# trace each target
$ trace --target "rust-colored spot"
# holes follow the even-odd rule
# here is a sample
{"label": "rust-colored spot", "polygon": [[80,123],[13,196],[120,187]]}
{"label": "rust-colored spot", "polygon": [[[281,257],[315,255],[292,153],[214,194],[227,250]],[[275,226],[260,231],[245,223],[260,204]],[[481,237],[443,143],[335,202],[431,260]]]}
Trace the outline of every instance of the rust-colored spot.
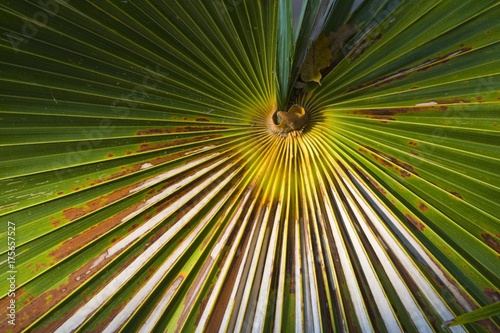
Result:
{"label": "rust-colored spot", "polygon": [[460,199],[464,199],[463,198],[458,192],[449,191],[452,195]]}
{"label": "rust-colored spot", "polygon": [[466,103],[470,103],[470,100],[462,99],[458,99],[460,98],[456,97],[452,99],[440,100],[435,101],[439,104],[451,104]]}
{"label": "rust-colored spot", "polygon": [[392,164],[386,160],[377,155],[373,154],[371,154],[375,159],[376,160],[382,165],[388,167],[392,167]]}
{"label": "rust-colored spot", "polygon": [[220,135],[207,135],[188,139],[184,139],[176,140],[168,142],[152,143],[145,143],[141,144],[139,150],[136,152],[142,152],[160,149],[165,148],[182,145],[184,144],[197,142],[211,139],[216,138],[222,136]]}
{"label": "rust-colored spot", "polygon": [[[134,212],[142,208],[144,204],[144,201],[140,201],[115,215],[95,225],[74,237],[66,241],[49,255],[57,260],[62,260],[75,251],[83,247],[123,222],[125,218]],[[138,184],[136,184],[112,193],[112,197],[100,198],[101,202],[97,202],[96,204],[101,204],[110,203],[117,200],[122,196],[126,196],[131,189],[135,189]],[[177,195],[166,200],[159,205],[155,206],[155,210],[160,211],[166,207],[171,206],[173,202],[179,199],[179,196],[186,195],[180,191]],[[159,191],[161,191],[180,179],[187,176],[187,174],[183,174],[168,180]],[[144,199],[146,201],[158,192],[152,191],[148,191]],[[137,223],[128,228],[127,234],[139,226]],[[159,237],[163,233],[159,233],[154,237]],[[96,209],[97,207],[92,206],[91,209]],[[120,239],[114,239],[115,242]],[[147,218],[146,214],[143,218]],[[194,169],[192,172],[196,172]],[[88,207],[82,207],[86,209]],[[171,156],[167,158],[172,158]],[[89,213],[89,211],[84,212]]]}
{"label": "rust-colored spot", "polygon": [[126,155],[128,155],[132,154],[132,151],[128,151],[130,150],[126,151]]}
{"label": "rust-colored spot", "polygon": [[57,195],[59,196],[65,193],[61,191],[62,192],[58,192]]}
{"label": "rust-colored spot", "polygon": [[[139,163],[133,165],[129,167],[121,166],[119,170],[123,170],[106,177],[96,179],[88,185],[93,186],[101,183],[107,181],[113,180],[122,177],[140,170],[144,163]],[[183,157],[192,152],[197,150],[192,148],[192,150],[188,150],[181,153],[178,153],[166,156],[157,157],[151,160],[146,161],[146,163],[149,163],[155,166],[168,162],[177,158]]]}
{"label": "rust-colored spot", "polygon": [[478,102],[483,102],[484,101],[484,97],[482,96],[477,96],[476,99]]}
{"label": "rust-colored spot", "polygon": [[111,193],[90,201],[85,204],[85,205],[77,207],[72,207],[65,210],[63,212],[64,217],[69,221],[75,220],[83,216],[91,213],[116,201],[125,197],[129,194],[129,190],[130,190],[136,186],[132,185],[115,191]]}
{"label": "rust-colored spot", "polygon": [[385,167],[392,168],[394,163],[395,164],[400,167],[394,167],[399,173],[402,177],[410,177],[411,173],[416,174],[414,167],[409,164],[398,159],[392,156],[382,152],[374,148],[367,146],[362,146],[366,148],[359,147],[359,151],[364,153],[369,154],[378,162]]}
{"label": "rust-colored spot", "polygon": [[[402,69],[395,73],[388,74],[383,76],[354,87],[349,88],[348,92],[349,91],[357,90],[365,87],[373,85],[377,87],[389,84],[397,80],[402,80],[406,78],[412,74],[418,72],[426,71],[431,68],[445,63],[449,61],[453,57],[457,55],[471,50],[471,47],[466,47],[439,57],[434,58],[425,60],[423,63],[407,68]],[[351,56],[352,60],[360,56],[356,54],[357,49],[354,49]],[[364,48],[359,54],[363,53],[365,48],[372,43],[366,43],[366,45],[359,45]],[[414,86],[411,89],[419,88]]]}
{"label": "rust-colored spot", "polygon": [[107,155],[109,156],[108,157],[110,158],[114,156],[115,155],[111,153]]}
{"label": "rust-colored spot", "polygon": [[443,111],[448,110],[448,107],[444,105],[430,105],[428,106],[418,106],[401,108],[379,109],[365,109],[353,111],[347,113],[364,115],[370,118],[381,119],[381,118],[388,119],[392,116],[395,116],[400,114],[404,114],[416,112]]}
{"label": "rust-colored spot", "polygon": [[38,263],[31,263],[26,266],[26,270],[30,271],[31,274],[35,274],[37,273],[42,269],[52,266],[52,264],[47,262],[45,262],[40,264]]}
{"label": "rust-colored spot", "polygon": [[[129,215],[135,210],[140,208],[144,204],[140,202],[103,221],[100,223],[95,225],[81,233],[65,241],[56,249],[49,254],[51,257],[55,258],[56,261],[61,260],[77,250],[83,247],[92,241],[98,238],[116,226],[122,223],[122,220]],[[130,186],[115,192],[116,198],[112,198],[108,199],[117,201],[119,196],[124,196],[127,192],[135,186]]]}
{"label": "rust-colored spot", "polygon": [[411,150],[410,153],[411,154],[415,156],[420,156],[420,154],[418,152]]}
{"label": "rust-colored spot", "polygon": [[59,226],[61,222],[60,220],[56,220],[56,221],[51,222],[51,225],[55,228]]}
{"label": "rust-colored spot", "polygon": [[93,186],[97,184],[99,184],[103,182],[103,179],[99,178],[94,180],[89,184],[89,186]]}
{"label": "rust-colored spot", "polygon": [[207,304],[208,304],[209,297],[212,293],[213,289],[215,286],[216,285],[212,284],[209,291],[204,299],[201,300],[199,310],[197,311],[196,322],[195,320],[195,325],[198,326],[199,322],[201,319]]}
{"label": "rust-colored spot", "polygon": [[418,203],[418,205],[419,209],[425,212],[429,210],[429,208],[423,203],[422,202]]}
{"label": "rust-colored spot", "polygon": [[417,229],[421,231],[424,231],[425,229],[425,225],[424,225],[419,221],[413,217],[413,216],[408,213],[405,213],[404,215],[409,222]]}
{"label": "rust-colored spot", "polygon": [[72,190],[76,192],[76,191],[80,190],[80,187],[73,187]]}
{"label": "rust-colored spot", "polygon": [[140,136],[141,135],[148,135],[161,134],[172,133],[173,131],[174,130],[167,128],[163,129],[159,129],[157,128],[155,129],[141,130],[136,133],[136,135]]}
{"label": "rust-colored spot", "polygon": [[482,233],[481,235],[487,245],[493,249],[498,253],[500,253],[500,244],[499,242],[493,235],[485,233]]}
{"label": "rust-colored spot", "polygon": [[140,136],[147,135],[166,134],[173,133],[177,133],[200,132],[204,132],[216,130],[227,129],[227,127],[217,126],[182,126],[174,128],[157,128],[137,131],[136,135]]}
{"label": "rust-colored spot", "polygon": [[203,117],[199,117],[195,119],[196,121],[203,122],[209,122],[211,121],[207,118]]}
{"label": "rust-colored spot", "polygon": [[79,208],[70,208],[63,211],[63,213],[65,217],[68,221],[72,221],[77,219],[80,217],[85,215],[85,209],[81,207],[77,207]]}
{"label": "rust-colored spot", "polygon": [[413,141],[409,141],[408,144],[412,146],[417,146],[418,144],[418,143]]}
{"label": "rust-colored spot", "polygon": [[407,171],[403,169],[397,168],[397,170],[402,177],[406,178],[411,176],[411,174]]}

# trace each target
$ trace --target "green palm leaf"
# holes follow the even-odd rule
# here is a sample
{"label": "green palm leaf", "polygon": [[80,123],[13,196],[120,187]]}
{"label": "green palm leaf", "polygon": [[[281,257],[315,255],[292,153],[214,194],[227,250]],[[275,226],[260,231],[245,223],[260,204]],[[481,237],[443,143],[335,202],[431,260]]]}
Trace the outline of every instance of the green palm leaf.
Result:
{"label": "green palm leaf", "polygon": [[[0,302],[3,319],[1,331],[252,331],[423,331],[482,332],[500,330],[498,307],[500,279],[499,129],[500,104],[500,7],[496,1],[365,1],[352,12],[353,1],[303,1],[300,18],[294,23],[290,1],[133,1],[77,2],[48,0],[0,3],[1,28],[0,61],[0,238],[3,242]],[[319,84],[308,83],[298,91],[296,83],[303,62],[318,35],[341,31],[349,26],[355,36],[336,42],[341,46]]]}

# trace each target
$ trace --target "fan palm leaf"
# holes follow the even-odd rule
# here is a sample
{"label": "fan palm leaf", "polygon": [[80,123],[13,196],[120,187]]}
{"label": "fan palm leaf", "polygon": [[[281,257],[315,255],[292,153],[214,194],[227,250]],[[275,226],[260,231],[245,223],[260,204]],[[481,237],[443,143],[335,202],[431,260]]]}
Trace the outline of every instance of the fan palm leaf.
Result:
{"label": "fan palm leaf", "polygon": [[[455,1],[365,1],[352,12],[353,1],[304,1],[297,21],[293,21],[291,1],[74,1],[50,0],[0,3],[2,42],[0,46],[0,197],[1,281],[2,331],[187,331],[337,331],[482,332],[499,330],[500,242],[499,120],[500,116],[500,6],[496,0]],[[320,69],[321,83],[300,82],[302,68],[323,36],[330,36],[331,66]]]}

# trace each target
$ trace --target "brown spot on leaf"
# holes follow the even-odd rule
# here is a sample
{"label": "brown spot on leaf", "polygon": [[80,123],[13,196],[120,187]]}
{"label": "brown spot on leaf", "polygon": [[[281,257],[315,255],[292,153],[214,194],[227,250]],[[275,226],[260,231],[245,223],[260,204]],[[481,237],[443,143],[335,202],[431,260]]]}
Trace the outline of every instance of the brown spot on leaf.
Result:
{"label": "brown spot on leaf", "polygon": [[463,198],[458,192],[449,191],[452,195],[460,199],[464,199]]}
{"label": "brown spot on leaf", "polygon": [[429,210],[429,208],[423,203],[422,202],[418,203],[418,205],[419,209],[425,212]]}
{"label": "brown spot on leaf", "polygon": [[498,290],[495,290],[490,288],[486,288],[484,291],[485,294],[492,303],[495,303],[500,302],[500,294]]}
{"label": "brown spot on leaf", "polygon": [[[89,184],[89,186],[93,186],[101,183],[107,181],[113,180],[127,175],[136,172],[140,170],[144,163],[142,162],[128,167],[122,166],[120,167],[121,171],[108,176],[96,179]],[[175,159],[183,157],[192,152],[196,151],[196,148],[191,150],[187,150],[183,152],[170,155],[157,157],[151,160],[146,161],[145,163],[149,163],[155,166],[160,165]]]}
{"label": "brown spot on leaf", "polygon": [[411,176],[411,174],[407,171],[403,169],[397,168],[397,170],[402,177],[406,178]]}
{"label": "brown spot on leaf", "polygon": [[379,119],[382,117],[397,116],[395,115],[417,112],[442,111],[447,111],[448,107],[444,105],[431,105],[427,106],[420,106],[400,108],[380,109],[366,109],[353,111],[347,113],[366,115],[367,117]]}
{"label": "brown spot on leaf", "polygon": [[438,100],[435,101],[439,104],[451,104],[466,103],[470,103],[470,100],[462,99],[456,97],[452,99]]}
{"label": "brown spot on leaf", "polygon": [[500,244],[498,240],[493,235],[486,233],[482,233],[481,235],[487,245],[493,249],[498,253],[500,253]]}
{"label": "brown spot on leaf", "polygon": [[121,199],[129,195],[129,191],[136,186],[132,185],[115,191],[111,193],[90,201],[83,205],[78,207],[72,207],[65,210],[63,212],[64,217],[69,221],[75,220],[83,216],[91,213],[96,211],[101,208]]}
{"label": "brown spot on leaf", "polygon": [[48,267],[52,266],[52,263],[46,262],[42,262],[44,263],[31,263],[26,266],[26,270],[30,271],[30,274],[36,274],[41,270],[39,269],[44,269]]}
{"label": "brown spot on leaf", "polygon": [[211,121],[207,118],[203,117],[198,117],[194,120],[201,122],[209,122]]}
{"label": "brown spot on leaf", "polygon": [[114,154],[110,153],[111,154],[108,154],[109,159],[110,158],[114,157]]}
{"label": "brown spot on leaf", "polygon": [[418,144],[418,143],[413,141],[409,141],[408,144],[412,146],[417,146]]}
{"label": "brown spot on leaf", "polygon": [[216,130],[227,129],[227,127],[215,126],[180,126],[182,127],[170,128],[157,128],[137,131],[136,135],[140,136],[147,135],[165,134],[174,133],[200,132],[204,132]]}
{"label": "brown spot on leaf", "polygon": [[154,143],[145,143],[141,144],[139,150],[136,152],[143,152],[160,149],[165,148],[182,145],[184,144],[198,142],[220,137],[220,135],[206,135],[204,136],[187,139],[183,139],[166,142]]}
{"label": "brown spot on leaf", "polygon": [[[378,162],[382,165],[389,168],[395,168],[399,173],[403,177],[410,177],[412,173],[416,174],[414,167],[409,164],[398,159],[392,156],[382,152],[374,148],[368,146],[359,147],[359,151],[370,155]],[[396,167],[392,164],[395,164],[399,167]]]}
{"label": "brown spot on leaf", "polygon": [[425,229],[425,225],[424,225],[419,221],[411,215],[409,213],[405,213],[404,215],[409,222],[417,229],[421,231],[424,231]]}
{"label": "brown spot on leaf", "polygon": [[[348,92],[349,91],[357,90],[365,87],[373,85],[377,87],[389,84],[397,80],[402,80],[406,78],[410,75],[417,72],[425,71],[435,66],[443,64],[449,61],[453,57],[457,55],[471,50],[470,46],[468,48],[462,48],[458,50],[444,55],[436,58],[428,59],[422,63],[411,67],[402,69],[395,73],[389,74],[375,79],[354,87],[349,88]],[[410,89],[414,89],[418,87],[413,87]]]}
{"label": "brown spot on leaf", "polygon": [[197,312],[197,314],[195,322],[195,326],[198,326],[199,322],[201,319],[207,304],[210,296],[215,286],[216,285],[212,284],[209,291],[204,299],[201,300],[199,309]]}
{"label": "brown spot on leaf", "polygon": [[[54,258],[56,261],[61,260],[99,237],[123,222],[123,219],[142,207],[145,204],[141,201],[129,207],[93,226],[81,233],[65,241],[56,249],[50,253],[50,256]],[[90,209],[97,209],[101,205],[115,201],[124,196],[128,195],[130,190],[136,187],[136,185],[132,185],[114,192],[107,198]],[[145,200],[147,200],[154,195],[145,196]],[[82,211],[88,214],[89,212],[82,208]]]}

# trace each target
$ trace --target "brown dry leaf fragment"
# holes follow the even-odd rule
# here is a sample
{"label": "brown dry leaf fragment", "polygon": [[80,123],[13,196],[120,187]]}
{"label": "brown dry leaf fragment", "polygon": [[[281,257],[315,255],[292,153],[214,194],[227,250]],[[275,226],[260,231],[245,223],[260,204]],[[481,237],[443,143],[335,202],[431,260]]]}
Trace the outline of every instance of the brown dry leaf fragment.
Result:
{"label": "brown dry leaf fragment", "polygon": [[322,69],[327,68],[330,64],[331,59],[332,55],[329,48],[328,39],[325,34],[321,33],[316,40],[312,44],[306,59],[302,66],[301,73],[301,80],[304,82],[311,82],[313,81],[319,83],[322,76],[320,72]]}
{"label": "brown dry leaf fragment", "polygon": [[306,125],[308,121],[308,114],[302,106],[294,104],[289,108],[288,112],[278,111],[274,112],[268,121],[268,125],[271,132],[280,136],[285,136],[289,133],[295,131],[301,131]]}

